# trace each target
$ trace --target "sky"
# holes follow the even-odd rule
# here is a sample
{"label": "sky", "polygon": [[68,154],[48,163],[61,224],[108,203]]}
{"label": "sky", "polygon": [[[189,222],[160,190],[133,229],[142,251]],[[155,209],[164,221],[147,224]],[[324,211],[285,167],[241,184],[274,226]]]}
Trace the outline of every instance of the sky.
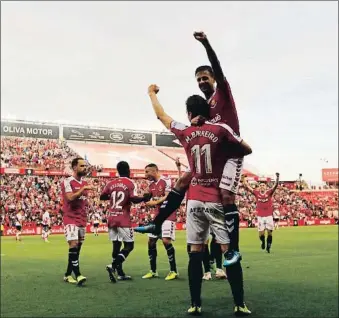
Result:
{"label": "sky", "polygon": [[159,98],[167,113],[177,120],[187,123],[185,100],[189,95],[200,93],[193,73],[197,66],[209,63],[203,46],[193,38],[193,31],[204,31],[217,54],[232,89],[238,111],[242,137],[253,147],[253,154],[245,159],[263,174],[280,172],[282,180],[295,180],[301,172],[305,181],[315,184],[321,181],[321,168],[338,168],[338,2],[177,2],[29,2],[1,1],[1,117],[6,118],[92,125],[109,127],[154,130],[164,130],[154,115],[147,93],[148,84],[160,85]]}

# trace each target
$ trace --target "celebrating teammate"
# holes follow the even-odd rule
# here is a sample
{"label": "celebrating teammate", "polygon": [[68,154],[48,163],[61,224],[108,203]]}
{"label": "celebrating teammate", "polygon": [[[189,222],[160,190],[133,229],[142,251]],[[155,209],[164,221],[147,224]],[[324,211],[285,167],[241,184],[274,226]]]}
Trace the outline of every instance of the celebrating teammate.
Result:
{"label": "celebrating teammate", "polygon": [[279,183],[279,173],[276,173],[276,181],[272,189],[267,189],[267,186],[263,183],[261,183],[258,190],[253,189],[247,182],[246,178],[243,178],[243,182],[245,187],[255,196],[257,205],[256,209],[257,211],[259,238],[261,241],[261,247],[264,251],[265,247],[265,230],[267,231],[267,235],[266,252],[270,253],[272,242],[272,233],[274,228],[273,215],[273,205],[272,198],[275,191]]}
{"label": "celebrating teammate", "polygon": [[[151,183],[149,186],[149,193],[152,198],[146,205],[149,208],[153,209],[153,214],[157,214],[162,203],[165,201],[168,194],[171,190],[171,180],[160,175],[157,165],[153,164],[150,164],[145,167],[145,176]],[[175,249],[172,243],[175,239],[176,215],[174,212],[162,225],[161,234],[162,241],[167,253],[170,267],[170,271],[164,280],[172,280],[177,278],[178,276],[176,265],[175,253]],[[158,277],[157,268],[157,242],[159,238],[159,235],[149,234],[148,248],[148,252],[150,263],[150,271],[141,278],[148,279]]]}
{"label": "celebrating teammate", "polygon": [[[130,178],[130,168],[128,162],[122,161],[117,164],[117,170],[119,174],[119,178],[110,181],[105,187],[100,196],[100,200],[110,200],[110,205],[108,215],[108,227],[109,237],[113,244],[112,259],[112,264],[106,266],[111,282],[115,282],[118,280],[129,280],[132,278],[124,273],[122,264],[134,248],[134,232],[132,228],[130,213],[131,204],[147,201],[147,197],[137,197],[136,188],[134,183]],[[122,241],[125,245],[121,251]]]}
{"label": "celebrating teammate", "polygon": [[43,213],[42,220],[42,239],[46,242],[48,243],[48,237],[50,233],[51,226],[51,222],[50,215],[48,211],[46,211]]}
{"label": "celebrating teammate", "polygon": [[[71,166],[73,171],[73,176],[67,178],[62,182],[61,187],[63,199],[63,220],[65,235],[69,245],[68,260],[68,264],[64,279],[65,282],[81,285],[86,281],[86,277],[80,274],[79,258],[81,247],[85,237],[87,218],[88,203],[87,199],[88,191],[94,190],[94,187],[88,185],[88,183],[82,178],[87,175],[86,167],[87,169],[86,161],[81,158],[76,158],[72,160]],[[73,271],[75,279],[71,276]]]}
{"label": "celebrating teammate", "polygon": [[[195,76],[200,89],[204,94],[210,106],[210,121],[213,123],[226,123],[236,134],[240,134],[238,117],[232,93],[228,82],[225,77],[217,57],[208,40],[206,35],[202,32],[195,32],[194,36],[197,41],[201,42],[205,48],[212,67],[208,66],[201,66],[196,69]],[[230,150],[227,154],[228,157],[223,170],[220,176],[220,186],[227,227],[230,239],[230,250],[225,260],[224,265],[228,266],[233,264],[240,260],[241,256],[239,252],[239,215],[237,207],[235,204],[235,196],[238,191],[243,163],[243,158],[234,155]],[[178,181],[174,188],[169,194],[166,201],[162,206],[158,215],[152,224],[134,229],[138,232],[144,233],[149,232],[157,233],[165,219],[170,215],[180,206],[192,177],[191,173],[186,173]],[[201,121],[194,118],[193,123],[198,123]]]}
{"label": "celebrating teammate", "polygon": [[[201,289],[203,273],[202,268],[204,244],[208,237],[210,228],[215,235],[217,241],[226,257],[230,242],[225,222],[225,212],[221,203],[219,188],[220,180],[227,156],[229,150],[235,151],[242,157],[251,153],[251,149],[227,124],[214,124],[207,122],[199,126],[186,126],[175,121],[165,113],[156,96],[159,89],[156,85],[151,85],[148,91],[156,115],[166,128],[171,130],[183,145],[187,156],[192,177],[187,196],[187,216],[186,227],[187,243],[190,245],[188,271],[191,300],[191,306],[188,310],[188,314],[201,314]],[[225,267],[235,303],[235,315],[249,315],[250,313],[244,302],[243,278],[241,262],[237,262],[230,266]],[[194,95],[187,99],[186,104],[188,117],[190,121],[196,116],[200,115],[208,119],[210,112],[209,106],[206,100],[200,96]]]}

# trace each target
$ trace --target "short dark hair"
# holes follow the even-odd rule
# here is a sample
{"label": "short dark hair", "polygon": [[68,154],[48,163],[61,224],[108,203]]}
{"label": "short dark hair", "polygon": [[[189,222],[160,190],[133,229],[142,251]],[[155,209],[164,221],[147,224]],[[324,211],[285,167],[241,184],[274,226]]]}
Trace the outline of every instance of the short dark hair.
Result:
{"label": "short dark hair", "polygon": [[205,98],[204,98],[199,95],[192,95],[187,99],[186,104],[187,113],[191,113],[193,118],[200,115],[207,119],[211,118],[210,117],[210,107],[208,103]]}
{"label": "short dark hair", "polygon": [[118,162],[117,166],[117,170],[120,176],[129,176],[130,172],[130,168],[128,163],[125,161],[122,161]]}
{"label": "short dark hair", "polygon": [[152,163],[149,164],[145,166],[145,169],[148,168],[156,168],[156,170],[158,170],[158,166],[156,164]]}
{"label": "short dark hair", "polygon": [[72,169],[73,169],[77,166],[79,161],[81,160],[85,160],[84,159],[80,157],[76,157],[78,158],[73,159],[71,163],[71,165]]}
{"label": "short dark hair", "polygon": [[214,73],[212,67],[208,65],[205,65],[197,67],[195,71],[195,75],[197,75],[197,73],[205,71],[208,71],[214,78]]}

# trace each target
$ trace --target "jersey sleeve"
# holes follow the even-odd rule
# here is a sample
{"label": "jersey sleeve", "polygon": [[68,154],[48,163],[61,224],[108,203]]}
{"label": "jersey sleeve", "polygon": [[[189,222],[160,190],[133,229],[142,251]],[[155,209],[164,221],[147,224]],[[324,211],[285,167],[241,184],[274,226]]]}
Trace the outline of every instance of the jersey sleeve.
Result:
{"label": "jersey sleeve", "polygon": [[222,133],[224,137],[229,143],[236,144],[240,144],[243,140],[231,127],[226,124],[222,123],[217,123],[218,126],[222,127]]}
{"label": "jersey sleeve", "polygon": [[172,187],[171,180],[166,178],[165,180],[164,178],[165,184],[165,190],[166,192],[170,192],[172,189]]}
{"label": "jersey sleeve", "polygon": [[103,190],[102,189],[101,195],[107,195],[109,196],[111,194],[110,189],[110,183],[106,184],[106,185]]}
{"label": "jersey sleeve", "polygon": [[184,136],[184,132],[188,127],[188,126],[179,122],[173,120],[171,123],[170,130],[179,140],[181,143]]}
{"label": "jersey sleeve", "polygon": [[71,185],[70,180],[71,179],[67,178],[63,181],[62,186],[62,190],[64,190],[64,193],[72,193],[73,191]]}
{"label": "jersey sleeve", "polygon": [[137,188],[134,182],[132,180],[129,187],[129,195],[130,197],[134,197],[138,196],[137,189]]}

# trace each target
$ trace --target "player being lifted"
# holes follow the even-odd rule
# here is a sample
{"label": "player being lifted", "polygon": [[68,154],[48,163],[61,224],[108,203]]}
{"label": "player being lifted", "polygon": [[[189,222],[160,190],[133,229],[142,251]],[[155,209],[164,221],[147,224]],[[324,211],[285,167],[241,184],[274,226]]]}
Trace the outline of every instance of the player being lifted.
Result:
{"label": "player being lifted", "polygon": [[[150,164],[145,167],[145,176],[151,183],[149,186],[149,193],[152,199],[145,204],[149,208],[153,208],[152,212],[156,215],[158,212],[161,205],[165,200],[172,187],[171,180],[160,175],[157,165],[153,164]],[[175,239],[176,217],[176,213],[173,213],[162,225],[160,236],[167,253],[170,267],[170,271],[164,280],[171,280],[176,279],[178,275],[176,266],[175,251],[174,247],[172,243]],[[150,271],[141,278],[148,279],[158,277],[157,268],[157,242],[159,238],[159,235],[149,234],[148,247],[148,252],[150,263]],[[177,164],[178,169],[179,171],[178,162]]]}
{"label": "player being lifted", "polygon": [[21,237],[23,224],[24,217],[24,213],[21,209],[16,215],[15,219],[16,235],[16,241],[21,241]]}
{"label": "player being lifted", "polygon": [[261,247],[264,251],[265,247],[265,230],[267,231],[266,252],[270,253],[272,242],[272,233],[274,229],[273,214],[273,205],[272,198],[275,191],[279,183],[279,173],[276,173],[276,181],[272,189],[268,189],[265,183],[261,183],[258,190],[253,189],[248,183],[245,177],[243,179],[243,183],[245,187],[249,191],[255,196],[256,200],[257,208],[256,206],[258,223],[259,238],[261,242]]}
{"label": "player being lifted", "polygon": [[[205,49],[212,67],[208,66],[201,66],[196,69],[195,76],[199,87],[208,101],[210,108],[210,121],[213,123],[226,123],[236,134],[240,135],[238,116],[233,97],[229,84],[225,77],[217,57],[208,40],[206,35],[202,32],[195,32],[194,37],[197,41],[201,42]],[[230,250],[224,263],[225,267],[231,265],[242,259],[239,250],[239,215],[237,207],[235,204],[235,196],[238,192],[243,164],[243,159],[230,156],[226,162],[223,170],[220,176],[220,188],[227,227],[230,239]],[[179,207],[184,196],[191,179],[191,173],[186,173],[178,181],[175,187],[169,194],[166,200],[162,206],[158,215],[150,225],[136,228],[137,232],[145,233],[149,232],[158,233],[162,223]],[[192,123],[199,123],[200,121],[195,118]]]}
{"label": "player being lifted", "polygon": [[[110,200],[110,205],[108,213],[108,227],[109,237],[113,244],[112,259],[112,264],[106,266],[111,282],[115,282],[118,280],[128,280],[132,278],[129,276],[125,275],[122,264],[134,248],[134,232],[132,228],[130,212],[131,204],[134,203],[138,203],[147,201],[147,196],[141,197],[137,196],[135,184],[133,182],[130,178],[130,168],[128,162],[122,161],[117,164],[118,178],[111,181],[106,185],[100,196],[100,200]],[[121,250],[122,242],[124,243],[124,247]]]}
{"label": "player being lifted", "polygon": [[51,225],[51,220],[50,215],[48,211],[46,211],[43,213],[42,220],[42,239],[46,242],[48,243],[48,237],[50,233]]}
{"label": "player being lifted", "polygon": [[[159,89],[156,85],[150,85],[149,94],[156,115],[166,128],[171,130],[176,136],[184,147],[191,171],[192,177],[187,196],[187,216],[186,227],[187,243],[190,245],[188,271],[191,300],[191,306],[188,310],[188,314],[201,314],[201,290],[203,273],[202,266],[204,245],[208,237],[210,228],[215,235],[217,241],[221,246],[222,252],[226,254],[229,247],[229,238],[225,222],[225,212],[221,203],[222,199],[220,195],[219,186],[228,151],[235,152],[242,157],[251,153],[251,149],[227,124],[214,124],[206,122],[200,126],[186,126],[175,121],[165,113],[156,96]],[[247,315],[251,314],[244,302],[243,278],[241,262],[237,262],[231,266],[226,267],[228,279],[232,292],[235,304],[234,313],[238,315]],[[190,121],[196,116],[200,115],[209,119],[210,108],[206,100],[200,96],[194,95],[187,99],[186,106],[188,117]]]}
{"label": "player being lifted", "polygon": [[[66,178],[61,184],[61,188],[63,199],[63,220],[65,235],[69,246],[68,259],[68,264],[66,272],[64,276],[64,281],[70,283],[81,285],[86,281],[86,277],[80,274],[79,258],[81,247],[85,237],[86,227],[87,221],[88,201],[87,199],[88,191],[94,190],[94,187],[88,185],[88,183],[82,178],[87,175],[87,169],[86,161],[82,158],[76,158],[72,160],[71,165],[73,172],[73,176]],[[71,276],[73,271],[75,279]]]}

